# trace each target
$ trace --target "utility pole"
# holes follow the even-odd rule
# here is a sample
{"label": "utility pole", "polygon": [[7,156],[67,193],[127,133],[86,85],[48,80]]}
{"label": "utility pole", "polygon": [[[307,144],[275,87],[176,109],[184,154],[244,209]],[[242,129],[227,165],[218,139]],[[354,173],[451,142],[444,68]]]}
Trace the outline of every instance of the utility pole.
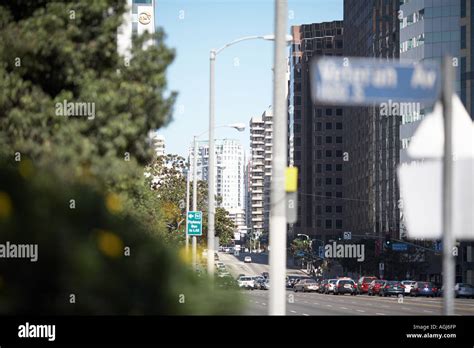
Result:
{"label": "utility pole", "polygon": [[208,248],[207,255],[207,266],[208,276],[213,280],[214,270],[214,246],[215,240],[214,236],[215,232],[215,186],[215,179],[214,175],[215,161],[214,131],[215,123],[215,67],[216,51],[211,49],[210,54],[210,87],[209,94],[210,92],[209,107],[209,138],[208,183],[208,229],[207,244]]}
{"label": "utility pole", "polygon": [[443,315],[454,315],[454,305],[455,265],[453,251],[455,240],[453,235],[452,224],[453,183],[453,157],[452,134],[452,103],[454,74],[452,64],[452,58],[448,56],[443,59],[442,74],[443,83],[442,88],[442,98],[444,121],[444,145],[443,168],[443,188],[442,192],[443,198],[443,258],[443,283],[444,287],[443,296]]}
{"label": "utility pole", "polygon": [[[188,167],[186,180],[186,221],[187,219],[188,213],[189,212],[190,200],[190,175],[189,160],[188,162]],[[186,233],[185,246],[186,257],[190,256],[189,255],[189,239],[187,226],[187,220],[186,225],[185,232]]]}
{"label": "utility pole", "polygon": [[286,211],[285,171],[287,164],[287,104],[285,92],[286,85],[286,50],[287,0],[275,0],[275,33],[274,56],[273,99],[274,116],[273,143],[273,159],[271,189],[270,232],[270,251],[269,256],[271,285],[270,290],[269,315],[286,315],[286,291],[285,287],[286,265],[286,230],[287,226]]}

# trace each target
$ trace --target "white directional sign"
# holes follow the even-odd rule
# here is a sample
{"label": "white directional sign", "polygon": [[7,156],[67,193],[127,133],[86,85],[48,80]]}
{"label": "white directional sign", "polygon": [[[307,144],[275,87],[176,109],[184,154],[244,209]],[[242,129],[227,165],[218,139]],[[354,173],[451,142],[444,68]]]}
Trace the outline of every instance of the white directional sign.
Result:
{"label": "white directional sign", "polygon": [[314,61],[311,67],[311,84],[313,101],[332,104],[363,105],[370,105],[375,102],[400,101],[411,101],[428,103],[433,102],[438,98],[440,90],[440,80],[439,66],[435,64],[414,64],[348,57],[324,57]]}

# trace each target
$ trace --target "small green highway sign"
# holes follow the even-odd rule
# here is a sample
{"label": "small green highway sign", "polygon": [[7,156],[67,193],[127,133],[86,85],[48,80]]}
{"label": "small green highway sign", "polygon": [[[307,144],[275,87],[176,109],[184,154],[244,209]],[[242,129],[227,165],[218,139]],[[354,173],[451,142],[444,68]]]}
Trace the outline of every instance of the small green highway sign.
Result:
{"label": "small green highway sign", "polygon": [[190,236],[201,236],[202,234],[202,212],[200,211],[189,211],[187,215],[187,234]]}

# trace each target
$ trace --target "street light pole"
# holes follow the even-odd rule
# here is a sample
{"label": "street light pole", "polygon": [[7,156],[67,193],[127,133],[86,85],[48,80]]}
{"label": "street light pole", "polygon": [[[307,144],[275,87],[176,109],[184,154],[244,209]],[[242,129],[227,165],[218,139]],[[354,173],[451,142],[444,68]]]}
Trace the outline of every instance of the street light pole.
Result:
{"label": "street light pole", "polygon": [[[197,157],[198,151],[197,138],[198,137],[194,136],[194,140],[193,163],[193,211],[197,211],[197,180],[198,182],[197,175]],[[192,263],[195,270],[197,267],[197,237],[193,235],[192,240]]]}
{"label": "street light pole", "polygon": [[274,56],[273,101],[274,112],[273,123],[273,157],[271,191],[270,230],[270,278],[271,284],[270,288],[269,315],[286,315],[286,290],[285,286],[286,266],[286,231],[287,225],[286,212],[285,171],[287,164],[287,104],[285,92],[286,85],[286,32],[287,0],[275,0],[275,33]]}
{"label": "street light pole", "polygon": [[225,45],[218,49],[211,49],[210,54],[210,76],[209,99],[209,162],[208,193],[208,255],[212,255],[212,259],[208,256],[207,263],[207,268],[209,276],[213,277],[214,271],[214,266],[215,232],[215,180],[214,176],[215,166],[214,132],[215,124],[215,62],[217,54],[230,46],[243,41],[258,39],[270,40],[274,40],[274,35],[265,35],[263,36],[248,36],[237,39]]}

